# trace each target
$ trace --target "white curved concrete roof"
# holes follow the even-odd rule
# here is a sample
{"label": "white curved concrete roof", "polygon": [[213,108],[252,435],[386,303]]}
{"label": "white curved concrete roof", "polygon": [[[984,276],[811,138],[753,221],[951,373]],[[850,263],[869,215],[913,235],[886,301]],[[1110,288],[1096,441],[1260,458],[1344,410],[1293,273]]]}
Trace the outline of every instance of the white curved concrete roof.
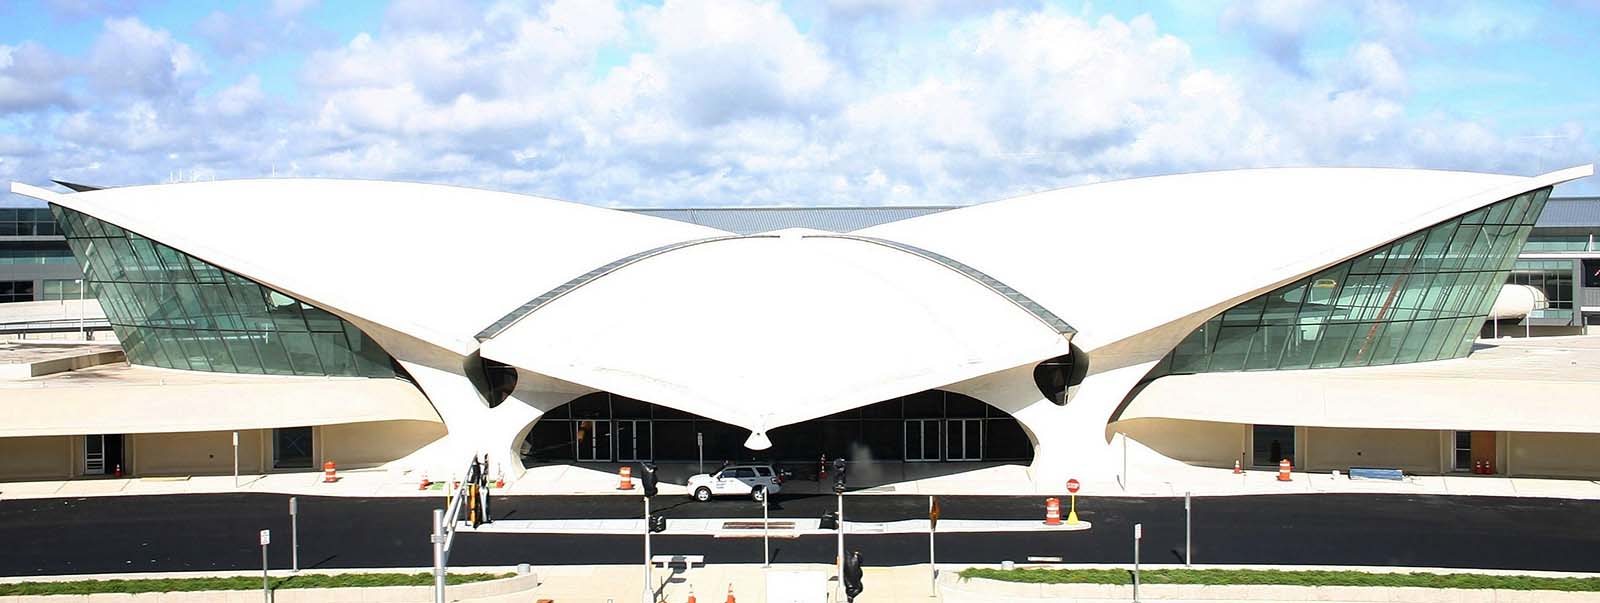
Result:
{"label": "white curved concrete roof", "polygon": [[[956,258],[1021,291],[1078,328],[1073,342],[1092,356],[1096,348],[1138,335],[1224,302],[1242,299],[1456,215],[1526,191],[1593,174],[1592,166],[1581,166],[1530,178],[1462,172],[1368,168],[1290,168],[1235,170],[1143,178],[1066,188],[937,213],[872,227],[856,233],[908,243]],[[1167,346],[1152,346],[1153,359],[1166,352]]]}
{"label": "white curved concrete roof", "polygon": [[1067,354],[1069,339],[1000,294],[939,263],[883,245],[796,229],[769,236],[723,240],[677,249],[620,268],[550,302],[482,345],[482,355],[529,371],[739,425],[759,434],[765,430]]}
{"label": "white curved concrete roof", "polygon": [[128,187],[65,195],[13,183],[13,191],[92,215],[263,283],[330,311],[381,324],[462,354],[476,349],[475,334],[524,302],[589,269],[642,250],[677,241],[729,233],[701,226],[538,197],[439,185],[376,181],[315,179],[261,179]]}

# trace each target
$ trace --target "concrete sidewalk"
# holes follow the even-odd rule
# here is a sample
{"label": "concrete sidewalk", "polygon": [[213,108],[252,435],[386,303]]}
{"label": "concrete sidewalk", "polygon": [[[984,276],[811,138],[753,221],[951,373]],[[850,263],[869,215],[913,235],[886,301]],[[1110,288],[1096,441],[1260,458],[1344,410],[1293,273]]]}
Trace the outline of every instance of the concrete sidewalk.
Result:
{"label": "concrete sidewalk", "polygon": [[[1129,482],[1083,480],[1080,497],[1173,497],[1189,492],[1196,496],[1222,496],[1303,493],[1347,493],[1511,496],[1600,500],[1600,481],[1575,479],[1553,479],[1467,475],[1409,476],[1404,481],[1365,481],[1323,473],[1293,472],[1291,482],[1277,481],[1277,471],[1253,470],[1236,475],[1227,469],[1184,466],[1133,471]],[[445,497],[439,484],[427,490],[419,489],[422,474],[398,469],[339,470],[337,483],[322,483],[322,473],[311,471],[240,476],[237,487],[233,476],[200,476],[101,478],[0,483],[0,500],[100,496],[244,492],[357,497]],[[954,474],[923,477],[852,490],[850,495],[1024,495],[1065,496],[1064,488],[1035,488],[1024,465],[996,465]],[[617,473],[584,466],[547,465],[530,468],[523,478],[494,493],[516,495],[638,495],[641,487],[620,491]],[[825,493],[832,483],[793,479],[784,485],[784,492]],[[688,496],[685,486],[662,482],[659,490],[663,496]]]}

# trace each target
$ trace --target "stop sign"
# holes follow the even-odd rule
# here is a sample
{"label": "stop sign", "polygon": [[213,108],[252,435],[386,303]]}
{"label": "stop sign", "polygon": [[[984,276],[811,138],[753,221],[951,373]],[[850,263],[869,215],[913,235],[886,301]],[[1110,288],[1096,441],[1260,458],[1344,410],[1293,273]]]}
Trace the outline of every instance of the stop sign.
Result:
{"label": "stop sign", "polygon": [[1067,488],[1070,493],[1074,494],[1079,491],[1080,487],[1080,483],[1075,479],[1069,479],[1067,483]]}

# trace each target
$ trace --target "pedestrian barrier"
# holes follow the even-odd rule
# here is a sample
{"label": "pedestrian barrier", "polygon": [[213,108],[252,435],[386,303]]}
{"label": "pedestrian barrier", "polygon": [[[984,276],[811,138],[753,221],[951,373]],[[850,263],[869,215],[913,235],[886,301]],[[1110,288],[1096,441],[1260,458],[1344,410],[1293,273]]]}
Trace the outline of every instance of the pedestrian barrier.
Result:
{"label": "pedestrian barrier", "polygon": [[619,476],[620,482],[618,490],[631,490],[634,488],[631,477],[631,466],[624,466],[619,469]]}
{"label": "pedestrian barrier", "polygon": [[323,465],[324,474],[323,483],[336,483],[339,479],[336,474],[336,466],[334,461],[328,460]]}
{"label": "pedestrian barrier", "polygon": [[1279,464],[1279,471],[1277,479],[1279,481],[1285,482],[1292,481],[1291,477],[1292,463],[1287,459],[1282,459]]}
{"label": "pedestrian barrier", "polygon": [[1060,505],[1059,498],[1051,497],[1046,499],[1046,512],[1045,525],[1061,525]]}

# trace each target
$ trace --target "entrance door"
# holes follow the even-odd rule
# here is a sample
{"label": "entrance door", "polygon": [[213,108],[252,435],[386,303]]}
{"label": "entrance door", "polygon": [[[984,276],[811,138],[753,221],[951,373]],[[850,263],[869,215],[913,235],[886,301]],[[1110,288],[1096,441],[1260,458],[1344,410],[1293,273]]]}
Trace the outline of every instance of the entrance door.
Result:
{"label": "entrance door", "polygon": [[1252,464],[1257,467],[1277,468],[1281,460],[1287,459],[1294,463],[1295,443],[1295,429],[1291,426],[1261,425],[1254,425],[1252,430],[1254,458]]}
{"label": "entrance door", "polygon": [[939,419],[906,419],[905,424],[905,461],[940,461],[939,448]]}
{"label": "entrance door", "polygon": [[118,433],[108,435],[93,435],[85,436],[85,475],[105,475],[114,474],[123,462],[123,436]]}
{"label": "entrance door", "polygon": [[652,449],[652,425],[650,420],[625,420],[616,420],[617,456],[617,461],[648,461],[653,458]]}
{"label": "entrance door", "polygon": [[946,423],[946,460],[957,461],[970,461],[981,460],[983,439],[982,428],[982,419],[948,419]]}
{"label": "entrance door", "polygon": [[273,429],[273,467],[277,469],[310,468],[314,467],[313,446],[313,429],[309,427]]}
{"label": "entrance door", "polygon": [[611,443],[610,422],[605,420],[581,420],[572,422],[575,430],[574,442],[576,449],[576,460],[581,461],[588,461],[609,462],[612,458]]}

